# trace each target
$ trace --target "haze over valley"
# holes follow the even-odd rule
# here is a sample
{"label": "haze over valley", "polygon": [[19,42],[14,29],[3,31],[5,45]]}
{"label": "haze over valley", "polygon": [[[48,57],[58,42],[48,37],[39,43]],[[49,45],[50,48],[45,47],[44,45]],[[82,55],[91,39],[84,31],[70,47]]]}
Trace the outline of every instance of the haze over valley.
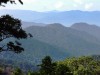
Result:
{"label": "haze over valley", "polygon": [[[0,75],[3,74],[7,73],[7,75],[100,75],[100,20],[100,7],[99,0],[90,0],[92,1],[86,0],[53,0],[49,1],[45,0],[29,0],[31,1],[25,0],[22,1],[20,0],[11,1],[9,0],[7,2],[6,1],[1,1],[0,6],[3,6],[1,7],[0,8],[0,63],[1,61],[0,68]],[[9,74],[10,70],[12,74]],[[20,3],[21,5],[17,4]]]}
{"label": "haze over valley", "polygon": [[[21,54],[17,56],[17,55],[12,56],[15,58],[12,60],[19,60],[18,57],[21,57],[21,59],[26,58],[25,61],[34,62],[39,60],[45,56],[48,55],[52,56],[55,60],[59,60],[68,57],[80,56],[87,55],[85,56],[91,55],[95,55],[95,54],[99,55],[100,53],[100,39],[99,32],[100,34],[99,19],[98,21],[100,12],[98,11],[81,11],[77,10],[67,11],[60,12],[60,11],[39,12],[26,10],[0,10],[0,15],[7,14],[9,14],[22,20],[22,26],[25,31],[32,34],[33,36],[33,38],[25,40],[21,40],[20,42],[21,42],[26,51],[25,51]],[[10,57],[13,55],[8,53],[6,58],[5,55],[7,53],[2,53],[0,56],[1,56],[6,59],[10,59],[11,61]],[[98,18],[95,16],[98,15]],[[34,61],[33,59],[34,57]],[[78,16],[79,15],[81,16]]]}
{"label": "haze over valley", "polygon": [[[52,11],[44,12],[40,12],[29,10],[19,10],[15,9],[17,10],[13,9],[15,10],[5,9],[1,9],[3,10],[0,10],[1,11],[0,14],[1,15],[5,14],[9,14],[13,16],[14,17],[18,18],[22,20],[23,26],[24,28],[30,26],[30,25],[34,25],[34,22],[37,23],[44,23],[39,25],[44,26],[42,25],[44,24],[59,23],[64,25],[65,26],[69,27],[70,26],[75,23],[83,22],[85,23],[94,24],[100,26],[99,20],[100,18],[99,14],[100,16],[100,11],[83,11],[77,10],[63,11]],[[38,25],[40,24],[36,24]]]}

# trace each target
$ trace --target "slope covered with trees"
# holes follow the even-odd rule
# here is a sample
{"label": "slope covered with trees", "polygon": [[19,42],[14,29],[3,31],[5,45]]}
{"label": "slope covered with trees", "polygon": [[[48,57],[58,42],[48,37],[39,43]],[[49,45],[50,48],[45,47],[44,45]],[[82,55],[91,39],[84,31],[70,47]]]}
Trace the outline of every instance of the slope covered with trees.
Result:
{"label": "slope covered with trees", "polygon": [[77,58],[68,58],[62,61],[57,62],[53,62],[51,58],[48,56],[47,56],[42,60],[42,64],[40,66],[40,70],[37,72],[33,72],[32,74],[32,72],[29,74],[27,75],[100,75],[100,61],[98,60],[96,60],[89,56],[85,57],[85,56]]}
{"label": "slope covered with trees", "polygon": [[[56,61],[58,62],[53,61],[51,57],[49,56],[47,56],[41,60],[41,64],[37,65],[39,67],[37,71],[29,71],[29,70],[26,72],[19,68],[16,68],[12,69],[11,73],[13,74],[11,75],[100,75],[100,60],[95,60],[93,57],[89,56],[84,56],[76,58],[75,57],[71,58],[68,58],[62,61]],[[1,69],[0,68],[0,73],[3,73],[4,71],[4,69],[0,67]],[[8,73],[10,72],[5,72]]]}
{"label": "slope covered with trees", "polygon": [[74,56],[87,55],[95,54],[99,54],[100,52],[100,40],[99,40],[94,36],[93,36],[90,34],[86,32],[77,30],[75,29],[69,28],[71,27],[66,27],[61,24],[57,23],[53,23],[55,24],[50,24],[46,26],[42,27],[44,26],[32,26],[25,29],[26,31],[30,33],[35,37],[32,38],[34,38],[41,41],[49,44],[55,46],[59,47],[63,49],[65,49],[65,53],[66,51],[68,52]]}

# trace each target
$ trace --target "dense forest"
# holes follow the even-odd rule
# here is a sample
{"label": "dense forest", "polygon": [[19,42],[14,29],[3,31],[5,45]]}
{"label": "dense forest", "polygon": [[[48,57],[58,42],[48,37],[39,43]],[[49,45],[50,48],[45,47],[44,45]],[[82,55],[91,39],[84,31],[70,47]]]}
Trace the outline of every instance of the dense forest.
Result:
{"label": "dense forest", "polygon": [[38,69],[39,70],[34,71],[30,70],[32,71],[29,70],[25,71],[21,69],[18,67],[16,67],[16,68],[10,65],[5,67],[5,65],[1,65],[0,68],[0,73],[1,73],[0,75],[6,73],[7,75],[11,74],[9,75],[100,75],[100,56],[98,55],[95,55],[91,56],[84,56],[80,57],[66,58],[65,60],[59,61],[53,61],[50,56],[47,56],[41,60],[41,64],[37,65]]}
{"label": "dense forest", "polygon": [[100,60],[97,60],[96,58],[96,60],[92,57],[90,57],[86,56],[88,57],[85,56],[77,58],[68,58],[62,61],[56,62],[52,62],[52,59],[48,56],[46,56],[43,60],[42,58],[42,63],[39,65],[37,66],[41,66],[40,67],[39,71],[35,72],[29,72],[28,75],[100,75]]}

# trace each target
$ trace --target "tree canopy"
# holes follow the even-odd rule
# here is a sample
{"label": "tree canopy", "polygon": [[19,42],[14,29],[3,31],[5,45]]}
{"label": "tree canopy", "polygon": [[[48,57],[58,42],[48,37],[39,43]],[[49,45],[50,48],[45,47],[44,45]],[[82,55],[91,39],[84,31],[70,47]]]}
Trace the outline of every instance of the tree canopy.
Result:
{"label": "tree canopy", "polygon": [[[6,39],[8,38],[12,38],[10,37],[14,38],[18,39],[18,40],[27,38],[28,36],[28,34],[22,29],[21,25],[21,21],[18,19],[12,17],[8,15],[4,15],[0,17],[0,42],[1,42]],[[17,41],[13,42],[12,41],[8,42],[6,45],[2,45],[0,48],[0,51],[13,51],[17,53],[21,52],[25,49],[21,47],[21,43],[20,43]]]}
{"label": "tree canopy", "polygon": [[[8,38],[12,38],[10,37],[17,39],[16,41],[15,39],[14,43],[13,41],[9,41],[8,43],[2,45],[0,44],[0,48],[0,52],[5,51],[12,51],[16,53],[20,53],[21,52],[25,50],[23,49],[25,48],[21,47],[21,42],[20,44],[17,40],[23,39],[27,38],[28,36],[29,35],[31,37],[33,36],[30,34],[28,34],[23,30],[21,26],[22,24],[21,25],[21,20],[20,20],[9,15],[4,15],[0,17],[0,43],[3,41],[4,40]],[[0,0],[0,5],[3,6],[5,6],[1,4],[7,4],[9,2],[12,4],[16,4],[15,0]],[[17,0],[22,4],[24,3],[20,0]]]}
{"label": "tree canopy", "polygon": [[[2,5],[3,3],[6,4],[9,2],[12,4],[16,4],[15,0],[0,0],[0,5],[3,6],[5,5]],[[22,0],[17,0],[22,4],[23,4]]]}

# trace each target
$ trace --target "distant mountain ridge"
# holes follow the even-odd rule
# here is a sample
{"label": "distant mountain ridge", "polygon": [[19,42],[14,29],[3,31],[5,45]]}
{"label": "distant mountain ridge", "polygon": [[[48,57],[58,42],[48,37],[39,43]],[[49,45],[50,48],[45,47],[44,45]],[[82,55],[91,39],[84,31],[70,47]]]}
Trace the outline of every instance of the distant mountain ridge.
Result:
{"label": "distant mountain ridge", "polygon": [[52,24],[50,24],[43,27],[39,26],[32,26],[25,29],[25,30],[33,35],[35,39],[39,40],[43,42],[48,43],[52,45],[57,46],[61,48],[63,48],[74,56],[74,55],[78,56],[76,55],[86,55],[95,54],[99,52],[100,52],[100,40],[98,39],[94,36],[84,31],[80,31],[72,28],[70,27],[64,27],[63,25],[56,23]]}
{"label": "distant mountain ridge", "polygon": [[[22,45],[25,49],[25,51],[20,54],[16,54],[8,52],[2,52],[0,55],[0,59],[10,60],[15,61],[15,60],[18,61],[28,62],[33,64],[37,64],[41,62],[40,61],[43,57],[47,55],[51,56],[54,60],[62,60],[67,57],[81,56],[86,55],[86,56],[89,55],[100,55],[100,39],[95,36],[94,33],[93,35],[91,30],[92,28],[94,32],[96,32],[95,29],[96,28],[99,30],[100,27],[94,25],[90,25],[86,23],[76,23],[74,24],[70,27],[66,27],[61,24],[57,23],[52,23],[54,24],[48,24],[45,26],[37,25],[39,26],[32,26],[25,28],[25,30],[33,35],[33,38],[28,39],[24,40],[20,40],[20,41],[22,44]],[[88,33],[88,29],[90,30]],[[100,33],[96,33],[99,35]],[[81,28],[84,27],[83,29]],[[8,41],[7,39],[6,41]]]}
{"label": "distant mountain ridge", "polygon": [[30,22],[26,22],[22,21],[22,27],[23,29],[31,26],[46,26],[46,24],[40,23]]}
{"label": "distant mountain ridge", "polygon": [[29,22],[44,23],[48,24],[55,23],[60,23],[66,26],[70,26],[71,24],[81,22],[85,22],[91,24],[95,24],[99,26],[100,26],[100,21],[99,23],[100,15],[100,11],[81,11],[77,10],[67,11],[60,11],[62,12],[58,11],[54,11],[56,12],[51,11],[45,12],[39,12],[27,10],[0,10],[0,15],[6,14],[10,14],[15,17],[21,19],[22,21]]}
{"label": "distant mountain ridge", "polygon": [[100,40],[100,27],[95,25],[91,25],[86,23],[76,23],[72,25],[71,28],[81,31],[87,32],[88,33],[94,36],[98,39]]}

